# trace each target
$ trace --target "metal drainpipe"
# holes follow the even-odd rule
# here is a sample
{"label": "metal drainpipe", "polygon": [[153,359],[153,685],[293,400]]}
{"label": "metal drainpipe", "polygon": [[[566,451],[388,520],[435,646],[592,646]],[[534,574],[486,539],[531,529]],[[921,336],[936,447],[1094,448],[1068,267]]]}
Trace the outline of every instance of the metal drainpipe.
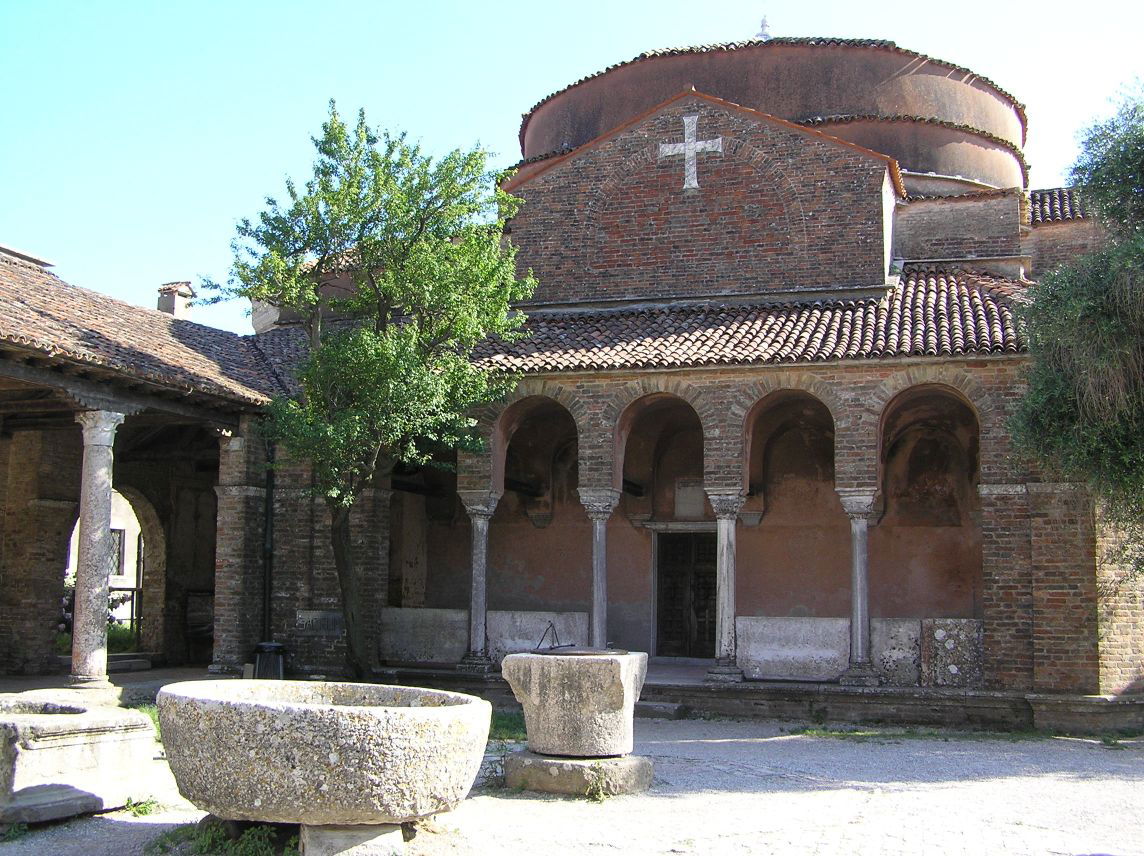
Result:
{"label": "metal drainpipe", "polygon": [[267,442],[266,449],[266,457],[267,469],[265,487],[263,561],[263,599],[262,622],[262,639],[267,641],[271,640],[271,592],[273,576],[274,497],[275,483],[274,465],[275,459],[275,446]]}
{"label": "metal drainpipe", "polygon": [[282,679],[284,675],[285,646],[271,641],[271,596],[273,573],[274,465],[275,450],[272,444],[267,443],[266,450],[267,469],[265,487],[263,563],[263,584],[262,637],[264,641],[255,646],[254,677],[262,679]]}

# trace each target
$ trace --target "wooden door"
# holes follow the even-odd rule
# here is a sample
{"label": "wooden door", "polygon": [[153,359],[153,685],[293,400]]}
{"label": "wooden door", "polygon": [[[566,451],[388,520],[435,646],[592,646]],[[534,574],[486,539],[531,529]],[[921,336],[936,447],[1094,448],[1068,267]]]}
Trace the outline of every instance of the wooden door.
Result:
{"label": "wooden door", "polygon": [[716,629],[716,535],[712,533],[665,533],[658,536],[657,568],[658,578],[657,601],[657,655],[669,657],[714,658]]}

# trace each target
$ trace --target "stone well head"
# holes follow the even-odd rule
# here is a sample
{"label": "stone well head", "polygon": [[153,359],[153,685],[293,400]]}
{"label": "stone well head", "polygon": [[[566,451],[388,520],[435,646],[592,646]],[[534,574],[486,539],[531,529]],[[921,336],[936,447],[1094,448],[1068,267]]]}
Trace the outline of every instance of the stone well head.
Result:
{"label": "stone well head", "polygon": [[196,806],[225,819],[296,823],[314,826],[398,823],[452,809],[466,796],[478,772],[488,734],[491,710],[488,702],[463,694],[409,687],[331,682],[238,680],[212,680],[170,684],[157,697],[164,746],[181,793]]}

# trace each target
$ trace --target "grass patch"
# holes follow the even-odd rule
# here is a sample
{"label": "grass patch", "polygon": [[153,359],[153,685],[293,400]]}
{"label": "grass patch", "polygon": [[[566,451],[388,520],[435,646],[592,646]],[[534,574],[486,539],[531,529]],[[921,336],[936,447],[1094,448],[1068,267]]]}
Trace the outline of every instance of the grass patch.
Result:
{"label": "grass patch", "polygon": [[27,824],[21,823],[14,823],[12,824],[0,824],[0,842],[9,842],[17,840],[25,836],[29,830]]}
{"label": "grass patch", "polygon": [[857,742],[906,740],[965,741],[999,740],[1013,742],[1044,738],[1044,734],[1032,731],[1005,732],[977,731],[950,731],[938,729],[917,727],[861,729],[816,727],[792,729],[789,733],[795,735],[831,739],[847,740]]}
{"label": "grass patch", "polygon": [[191,856],[288,856],[299,856],[299,839],[296,833],[282,842],[283,832],[282,827],[269,825],[255,825],[245,829],[238,838],[232,838],[224,823],[216,819],[209,819],[197,824],[190,824],[174,827],[153,840],[144,847],[144,856]]}
{"label": "grass patch", "polygon": [[148,816],[156,812],[161,807],[157,800],[153,798],[149,798],[139,801],[128,798],[124,808],[136,817]]}
{"label": "grass patch", "polygon": [[493,711],[489,738],[493,740],[516,741],[526,740],[526,733],[523,712],[515,711]]}
{"label": "grass patch", "polygon": [[[108,624],[107,650],[109,654],[129,653],[137,650],[136,639],[134,631],[130,626],[116,622]],[[56,632],[54,643],[55,654],[63,656],[70,656],[72,652],[72,634],[68,632]]]}
{"label": "grass patch", "polygon": [[162,744],[161,732],[157,706],[155,703],[139,703],[126,706],[130,709],[137,710],[147,715],[152,722],[155,732],[155,738],[158,743]]}

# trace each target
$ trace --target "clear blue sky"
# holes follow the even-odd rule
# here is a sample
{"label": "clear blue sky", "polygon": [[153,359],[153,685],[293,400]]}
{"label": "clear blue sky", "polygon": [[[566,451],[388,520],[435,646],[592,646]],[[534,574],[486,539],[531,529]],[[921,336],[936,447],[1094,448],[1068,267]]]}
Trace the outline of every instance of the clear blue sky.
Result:
{"label": "clear blue sky", "polygon": [[[1074,156],[1077,129],[1110,111],[1110,97],[1144,70],[1139,41],[1144,29],[1144,4],[1136,0],[1093,0],[1083,3],[964,0],[957,4],[893,0],[819,0],[754,2],[678,0],[571,0],[562,3],[330,0],[309,3],[286,0],[154,0],[0,0],[0,242],[56,262],[55,272],[72,283],[153,307],[157,285],[170,280],[226,277],[236,220],[259,212],[264,196],[280,194],[285,176],[308,177],[315,134],[332,96],[346,115],[364,107],[372,125],[406,130],[433,152],[484,143],[505,167],[520,158],[516,135],[521,114],[554,89],[648,49],[753,38],[765,14],[773,36],[832,36],[894,39],[899,45],[963,65],[995,81],[1027,104],[1032,187],[1060,185]],[[249,332],[244,306],[232,305],[196,310],[196,321]]]}

